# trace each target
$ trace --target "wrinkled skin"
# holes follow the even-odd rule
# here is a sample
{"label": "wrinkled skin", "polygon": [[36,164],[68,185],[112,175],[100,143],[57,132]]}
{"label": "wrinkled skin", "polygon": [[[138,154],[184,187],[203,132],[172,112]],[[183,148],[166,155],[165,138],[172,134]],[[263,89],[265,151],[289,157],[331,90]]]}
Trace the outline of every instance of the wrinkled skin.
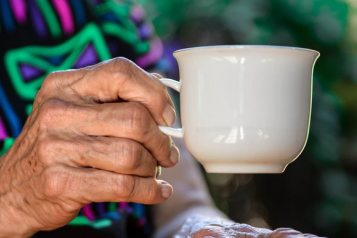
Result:
{"label": "wrinkled skin", "polygon": [[[82,207],[90,202],[133,202],[152,204],[164,202],[172,193],[172,188],[167,182],[156,179],[159,166],[168,167],[174,166],[179,160],[178,149],[172,143],[170,138],[159,131],[157,125],[171,125],[175,119],[174,106],[165,88],[159,81],[161,76],[147,73],[128,60],[121,58],[116,58],[88,68],[51,73],[45,80],[35,99],[33,110],[20,135],[10,149],[0,160],[0,237],[28,237],[40,230],[51,230],[65,225],[75,218]],[[193,238],[210,237],[267,238],[308,238],[317,236],[303,235],[296,231],[284,228],[273,231],[255,228],[221,219],[198,216],[188,219],[175,237],[189,237]]]}
{"label": "wrinkled skin", "polygon": [[36,96],[33,109],[20,135],[10,149],[0,160],[0,237],[28,237],[40,230],[52,230],[65,225],[75,218],[82,207],[90,202],[135,202],[147,204],[163,203],[172,193],[172,188],[168,183],[156,179],[159,166],[170,167],[176,164],[179,158],[178,149],[171,143],[171,138],[161,133],[157,125],[171,125],[175,119],[174,107],[165,87],[159,80],[162,76],[147,73],[125,58],[116,58],[87,68],[50,73],[46,78],[40,90]]}
{"label": "wrinkled skin", "polygon": [[267,229],[257,228],[244,224],[239,224],[228,220],[209,217],[197,215],[192,217],[188,218],[181,228],[174,236],[174,238],[318,238],[317,236],[310,234],[303,234],[297,231],[290,228],[280,228],[272,231]]}

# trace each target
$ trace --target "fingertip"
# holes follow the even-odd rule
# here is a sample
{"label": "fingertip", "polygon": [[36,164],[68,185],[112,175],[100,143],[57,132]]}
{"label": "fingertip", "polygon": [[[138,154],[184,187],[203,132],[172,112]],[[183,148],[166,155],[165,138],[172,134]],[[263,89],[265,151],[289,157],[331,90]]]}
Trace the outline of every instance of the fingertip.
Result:
{"label": "fingertip", "polygon": [[158,160],[159,165],[164,168],[169,168],[174,166],[179,162],[180,158],[180,154],[179,150],[175,145],[171,144],[170,149],[170,153],[167,158],[165,155],[165,159]]}
{"label": "fingertip", "polygon": [[170,161],[174,164],[172,165],[176,165],[179,161],[180,157],[180,153],[178,148],[174,145],[172,145],[171,148],[170,157]]}
{"label": "fingertip", "polygon": [[173,107],[168,103],[165,108],[163,114],[163,119],[168,127],[169,126],[170,126],[174,124],[176,119],[176,113]]}

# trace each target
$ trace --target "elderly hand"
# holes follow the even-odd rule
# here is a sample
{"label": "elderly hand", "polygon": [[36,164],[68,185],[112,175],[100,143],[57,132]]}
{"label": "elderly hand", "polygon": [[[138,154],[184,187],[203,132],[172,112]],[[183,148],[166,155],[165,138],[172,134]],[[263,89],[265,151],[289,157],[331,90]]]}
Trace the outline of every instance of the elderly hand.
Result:
{"label": "elderly hand", "polygon": [[211,217],[207,217],[198,215],[193,217],[188,218],[179,231],[174,236],[174,238],[318,238],[317,236],[309,234],[302,234],[302,233],[289,228],[280,228],[272,231],[267,229],[257,228],[244,224],[239,224],[228,220],[222,219],[212,219]]}
{"label": "elderly hand", "polygon": [[44,81],[41,89],[36,96],[33,109],[20,135],[11,148],[0,160],[0,237],[27,237],[40,230],[51,230],[65,225],[73,219],[84,205],[93,202],[135,202],[147,204],[162,203],[172,194],[172,188],[168,183],[155,179],[159,166],[170,167],[178,163],[179,151],[171,142],[171,138],[160,132],[157,125],[171,125],[175,120],[174,107],[164,85],[159,81],[160,75],[147,73],[128,60],[121,58],[116,58],[88,68],[50,73]]}

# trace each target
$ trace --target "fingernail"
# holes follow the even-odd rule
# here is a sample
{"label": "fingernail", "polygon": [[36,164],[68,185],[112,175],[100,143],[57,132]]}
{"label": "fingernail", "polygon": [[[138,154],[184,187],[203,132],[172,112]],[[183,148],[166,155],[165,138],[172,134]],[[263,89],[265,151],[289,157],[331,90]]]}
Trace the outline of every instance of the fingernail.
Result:
{"label": "fingernail", "polygon": [[163,113],[163,118],[167,126],[169,126],[173,125],[176,119],[176,115],[175,111],[171,105],[169,104],[168,103]]}
{"label": "fingernail", "polygon": [[170,197],[172,195],[173,191],[173,190],[172,186],[166,183],[162,183],[161,186],[161,191],[162,197],[166,198],[166,199]]}
{"label": "fingernail", "polygon": [[173,164],[177,164],[180,158],[180,154],[179,149],[175,146],[173,145],[171,148],[171,150],[170,159]]}

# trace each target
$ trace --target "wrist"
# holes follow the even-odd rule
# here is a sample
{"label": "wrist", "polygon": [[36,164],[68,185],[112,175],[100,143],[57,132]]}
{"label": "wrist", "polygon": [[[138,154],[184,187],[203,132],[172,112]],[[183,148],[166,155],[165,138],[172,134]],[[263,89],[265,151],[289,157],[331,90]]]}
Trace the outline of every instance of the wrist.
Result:
{"label": "wrist", "polygon": [[4,164],[4,160],[5,160],[4,156],[0,157],[0,183],[1,187],[0,192],[0,238],[18,238],[29,237],[36,233],[36,231],[31,229],[27,224],[24,218],[23,211],[21,211],[21,206],[19,203],[16,207],[15,201],[19,201],[20,197],[16,196],[16,190],[12,189],[7,185],[11,184],[10,179]]}
{"label": "wrist", "polygon": [[29,228],[24,220],[16,216],[14,216],[12,209],[7,208],[3,206],[2,207],[1,200],[0,198],[0,238],[20,238],[31,237],[34,233],[35,235],[36,231],[29,229]]}
{"label": "wrist", "polygon": [[30,228],[26,222],[25,219],[21,218],[18,210],[13,208],[7,203],[2,200],[4,200],[0,194],[0,238],[20,238],[31,237],[34,233],[35,235],[36,231],[31,229]]}

